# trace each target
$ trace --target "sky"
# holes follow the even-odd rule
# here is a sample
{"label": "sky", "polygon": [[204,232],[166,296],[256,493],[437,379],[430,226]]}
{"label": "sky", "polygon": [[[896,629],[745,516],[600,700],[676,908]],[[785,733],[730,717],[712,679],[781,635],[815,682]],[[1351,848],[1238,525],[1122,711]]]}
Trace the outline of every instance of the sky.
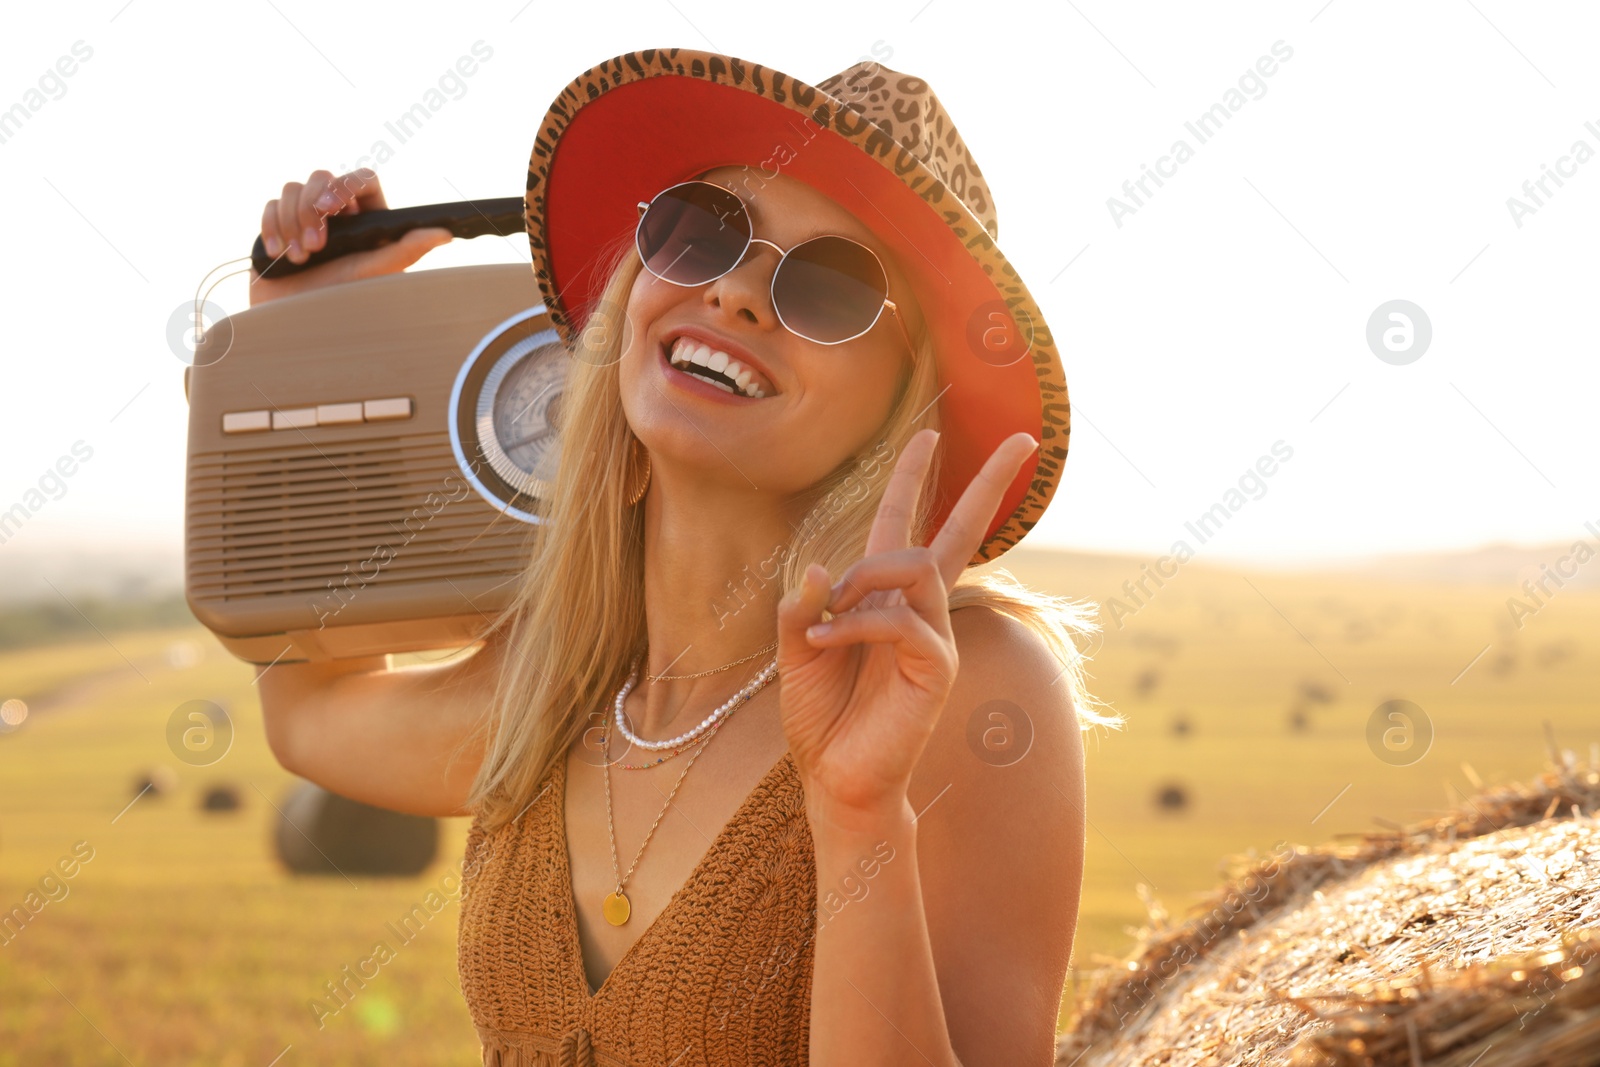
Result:
{"label": "sky", "polygon": [[[181,543],[187,408],[168,323],[212,268],[248,254],[266,202],[319,167],[343,173],[386,138],[395,154],[378,172],[392,206],[520,195],[536,126],[552,99],[582,70],[626,50],[678,46],[738,55],[814,83],[864,57],[927,80],[957,123],[995,195],[1000,245],[1038,301],[1063,354],[1075,422],[1062,485],[1027,543],[1160,557],[1183,540],[1197,558],[1274,564],[1509,543],[1600,542],[1595,413],[1600,370],[1593,333],[1600,170],[1600,73],[1591,58],[1600,12],[1581,3],[1423,2],[958,4],[952,0],[858,3],[797,18],[793,6],[682,0],[587,5],[512,0],[345,13],[297,0],[251,0],[231,5],[117,0],[18,8],[0,42],[0,106],[29,112],[0,142],[0,194],[11,209],[0,264],[7,314],[0,396],[0,511],[48,481],[52,493],[0,551],[70,545],[101,551]],[[415,136],[397,145],[384,125],[422,99],[473,48],[491,52]],[[413,270],[530,260],[525,241],[486,237],[434,250]],[[209,294],[226,311],[248,306],[244,277],[231,277]],[[1202,542],[1187,525],[1221,501],[1232,518]],[[1205,131],[1197,120],[1220,103],[1228,118]],[[71,476],[47,479],[64,456]]]}

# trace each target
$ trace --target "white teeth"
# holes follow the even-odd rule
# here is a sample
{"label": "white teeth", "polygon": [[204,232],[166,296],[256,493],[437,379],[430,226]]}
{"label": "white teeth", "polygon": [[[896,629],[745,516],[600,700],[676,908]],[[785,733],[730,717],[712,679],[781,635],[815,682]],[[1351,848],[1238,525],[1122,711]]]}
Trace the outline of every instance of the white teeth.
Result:
{"label": "white teeth", "polygon": [[696,376],[730,393],[741,392],[752,398],[762,398],[768,394],[757,383],[755,372],[722,352],[688,338],[679,338],[673,344],[669,354],[669,362],[679,366],[701,366],[734,379],[738,384],[738,389],[731,388],[724,382],[700,375]]}

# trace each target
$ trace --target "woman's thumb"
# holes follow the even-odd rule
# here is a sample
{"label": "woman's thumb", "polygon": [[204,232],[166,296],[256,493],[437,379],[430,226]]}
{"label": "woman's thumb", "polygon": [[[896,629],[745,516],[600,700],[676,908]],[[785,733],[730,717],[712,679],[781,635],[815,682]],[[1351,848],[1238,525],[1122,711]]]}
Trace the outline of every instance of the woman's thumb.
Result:
{"label": "woman's thumb", "polygon": [[450,242],[454,238],[449,230],[437,227],[425,227],[409,231],[398,240],[362,255],[353,277],[362,278],[400,272],[418,261],[430,250]]}

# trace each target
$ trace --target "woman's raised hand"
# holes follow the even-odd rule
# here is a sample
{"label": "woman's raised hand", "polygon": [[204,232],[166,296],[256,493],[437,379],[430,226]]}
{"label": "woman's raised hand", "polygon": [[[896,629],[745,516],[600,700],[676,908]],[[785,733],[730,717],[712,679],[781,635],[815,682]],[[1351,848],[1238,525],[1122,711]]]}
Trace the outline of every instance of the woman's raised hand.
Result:
{"label": "woman's raised hand", "polygon": [[[959,663],[946,600],[948,591],[976,552],[1020,464],[1039,446],[1028,433],[1016,433],[1000,444],[965,490],[930,546],[910,546],[911,522],[938,435],[926,428],[914,435],[897,461],[879,506],[863,557],[830,589],[825,569],[813,563],[799,587],[785,596],[778,607],[780,714],[811,812],[844,825],[869,825],[905,805],[907,786],[952,688]],[[835,616],[822,623],[824,608]]]}
{"label": "woman's raised hand", "polygon": [[[286,182],[279,198],[267,202],[262,217],[261,236],[267,255],[300,264],[326,245],[326,216],[359,214],[362,210],[383,210],[388,206],[376,173],[367,167],[337,177],[327,170],[315,170],[305,183]],[[431,249],[450,241],[452,236],[446,228],[428,227],[411,230],[399,240],[376,249],[351,254],[283,278],[261,278],[252,268],[250,290],[252,305],[320,286],[403,271]]]}

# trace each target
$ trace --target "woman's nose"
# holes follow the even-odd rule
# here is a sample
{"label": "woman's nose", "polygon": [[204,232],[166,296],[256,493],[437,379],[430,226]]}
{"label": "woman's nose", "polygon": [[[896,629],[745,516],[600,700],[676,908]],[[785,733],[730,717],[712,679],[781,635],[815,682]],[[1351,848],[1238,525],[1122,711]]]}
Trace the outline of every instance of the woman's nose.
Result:
{"label": "woman's nose", "polygon": [[[776,258],[781,257],[781,249],[767,241],[753,238],[744,255],[732,270],[706,285],[705,300],[752,323],[767,327],[777,327],[779,322],[771,303],[771,283]],[[765,255],[759,245],[764,245],[775,251]]]}

